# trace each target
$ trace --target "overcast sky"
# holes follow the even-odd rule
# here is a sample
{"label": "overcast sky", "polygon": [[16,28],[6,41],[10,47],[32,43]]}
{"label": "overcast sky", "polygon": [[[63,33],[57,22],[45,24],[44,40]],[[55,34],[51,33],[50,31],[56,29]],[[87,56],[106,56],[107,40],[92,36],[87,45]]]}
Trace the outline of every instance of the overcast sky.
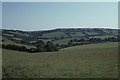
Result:
{"label": "overcast sky", "polygon": [[113,29],[118,28],[118,3],[116,2],[3,2],[2,5],[2,18],[3,24],[2,24],[4,29],[10,29],[25,30],[29,31],[34,30],[44,30],[60,28],[115,28]]}

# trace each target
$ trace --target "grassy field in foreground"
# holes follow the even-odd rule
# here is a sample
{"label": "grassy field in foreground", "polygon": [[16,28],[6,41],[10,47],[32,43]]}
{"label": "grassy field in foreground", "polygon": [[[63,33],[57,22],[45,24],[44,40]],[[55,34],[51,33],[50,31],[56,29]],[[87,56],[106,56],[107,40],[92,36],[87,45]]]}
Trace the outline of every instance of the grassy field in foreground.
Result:
{"label": "grassy field in foreground", "polygon": [[60,51],[56,52],[49,52],[33,53],[22,52],[4,49],[3,50],[3,77],[18,78],[23,78],[21,77],[28,78],[117,78],[118,76],[118,43],[116,42],[112,42],[110,43],[102,43],[85,45],[72,47],[61,49]]}

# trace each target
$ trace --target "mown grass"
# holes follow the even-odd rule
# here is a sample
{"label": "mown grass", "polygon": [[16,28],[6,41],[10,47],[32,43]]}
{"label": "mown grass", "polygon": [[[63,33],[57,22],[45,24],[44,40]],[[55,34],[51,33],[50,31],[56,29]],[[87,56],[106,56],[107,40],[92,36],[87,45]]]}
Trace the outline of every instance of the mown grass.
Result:
{"label": "mown grass", "polygon": [[3,77],[16,78],[56,78],[117,78],[118,76],[118,43],[116,42],[112,42],[110,43],[102,43],[85,45],[72,47],[61,49],[60,51],[56,52],[45,52],[37,53],[31,54],[33,53],[22,52],[4,49],[3,50]]}

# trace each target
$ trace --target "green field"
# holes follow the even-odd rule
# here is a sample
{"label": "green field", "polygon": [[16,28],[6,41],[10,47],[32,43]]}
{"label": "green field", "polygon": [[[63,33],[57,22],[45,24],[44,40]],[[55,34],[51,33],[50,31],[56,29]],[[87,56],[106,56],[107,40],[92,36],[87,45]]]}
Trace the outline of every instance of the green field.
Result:
{"label": "green field", "polygon": [[3,77],[16,78],[38,78],[117,78],[118,76],[118,44],[119,43],[116,42],[102,43],[85,45],[72,47],[61,49],[60,51],[56,52],[50,52],[32,53],[22,52],[4,49],[3,50],[3,58],[2,56],[3,62]]}
{"label": "green field", "polygon": [[90,32],[86,32],[86,34],[91,35],[96,35],[100,33]]}
{"label": "green field", "polygon": [[77,38],[85,36],[86,35],[80,32],[76,32],[75,34],[70,34],[71,37]]}
{"label": "green field", "polygon": [[55,39],[38,39],[36,40],[41,40],[46,43],[46,42],[54,40]]}
{"label": "green field", "polygon": [[[78,40],[82,39],[82,38],[78,37],[80,38],[68,38],[57,40],[53,41],[54,44],[65,45],[67,45],[71,39],[72,40],[77,39]],[[72,42],[75,43],[83,43],[81,42]],[[88,38],[84,38],[86,41],[87,39]]]}
{"label": "green field", "polygon": [[6,41],[2,43],[5,44],[3,43],[11,44],[15,44],[15,43],[23,45],[28,44],[28,43],[32,45],[35,44],[36,44],[40,41],[38,40],[43,40],[44,44],[45,43],[49,41],[51,41],[55,44],[58,43],[60,45],[64,45],[68,44],[71,39],[75,39],[79,40],[82,39],[89,40],[89,38],[102,38],[100,39],[110,38],[112,37],[117,38],[118,34],[119,31],[116,29],[106,29],[96,28],[98,29],[93,28],[89,29],[91,28],[66,28],[68,29],[62,28],[64,29],[56,29],[41,31],[31,31],[33,32],[29,31],[13,30],[4,30],[3,28],[2,33],[3,38],[7,38],[5,39]]}
{"label": "green field", "polygon": [[10,31],[10,33],[16,34],[22,36],[29,37],[29,35],[25,33],[24,34],[17,32]]}
{"label": "green field", "polygon": [[[2,37],[2,40],[5,40],[1,43],[4,44],[11,44],[21,46],[25,46],[27,48],[31,48],[35,46],[26,45],[26,44],[17,43],[11,40],[10,40],[3,36],[0,36],[1,39]],[[20,40],[19,38],[15,38],[15,39]]]}
{"label": "green field", "polygon": [[58,44],[57,43],[61,45],[64,45],[68,44],[69,41],[74,39],[76,38],[68,38],[64,39],[53,41],[54,44]]}
{"label": "green field", "polygon": [[111,35],[107,35],[103,36],[94,36],[89,38],[99,38],[103,39],[113,37],[117,38],[117,36]]}
{"label": "green field", "polygon": [[4,36],[8,36],[12,37],[14,35],[10,34],[4,34]]}
{"label": "green field", "polygon": [[5,41],[1,42],[4,44],[17,44],[15,42],[10,40],[3,36],[0,36],[1,39]]}
{"label": "green field", "polygon": [[67,35],[63,32],[53,32],[48,34],[44,34],[43,33],[42,38],[54,38],[54,37],[58,38],[63,37],[67,37]]}
{"label": "green field", "polygon": [[12,39],[20,41],[23,39],[20,38],[12,38]]}

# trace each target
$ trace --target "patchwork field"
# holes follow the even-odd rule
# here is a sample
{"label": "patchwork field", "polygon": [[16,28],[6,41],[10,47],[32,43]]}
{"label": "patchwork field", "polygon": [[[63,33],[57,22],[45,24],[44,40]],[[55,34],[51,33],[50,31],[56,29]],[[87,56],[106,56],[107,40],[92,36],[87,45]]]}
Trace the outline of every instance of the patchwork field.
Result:
{"label": "patchwork field", "polygon": [[118,37],[113,35],[112,35],[109,35],[105,36],[94,36],[89,38],[99,38],[103,39],[113,37]]}
{"label": "patchwork field", "polygon": [[117,78],[118,76],[118,43],[116,42],[111,42],[107,43],[101,43],[84,45],[66,48],[60,50],[56,52],[47,52],[31,53],[16,51],[4,49],[2,50],[3,52],[3,77],[16,78]]}
{"label": "patchwork field", "polygon": [[[21,46],[25,46],[27,48],[34,48],[34,46],[27,45],[25,44],[17,43],[13,41],[6,38],[7,37],[0,36],[1,39],[5,41],[2,41],[3,44],[11,44]],[[17,39],[16,37],[15,39]]]}
{"label": "patchwork field", "polygon": [[68,44],[69,41],[74,39],[76,38],[68,38],[64,39],[53,41],[54,44],[58,44],[57,43],[61,45],[66,44]]}

